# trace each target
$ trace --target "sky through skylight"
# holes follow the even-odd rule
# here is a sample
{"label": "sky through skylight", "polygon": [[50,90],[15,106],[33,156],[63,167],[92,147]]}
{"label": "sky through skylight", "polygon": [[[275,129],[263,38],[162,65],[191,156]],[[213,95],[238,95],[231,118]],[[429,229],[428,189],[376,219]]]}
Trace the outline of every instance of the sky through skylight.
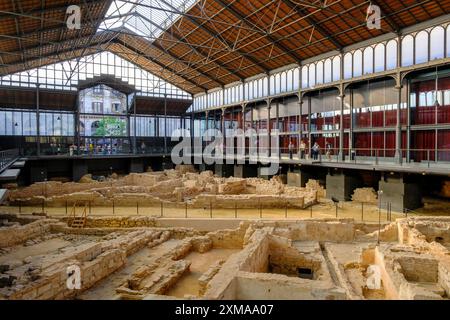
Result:
{"label": "sky through skylight", "polygon": [[173,22],[180,17],[180,13],[184,13],[198,1],[196,0],[114,0],[108,10],[104,20],[101,24],[98,31],[118,29],[123,27],[134,33],[143,36],[150,40],[154,39],[160,36],[164,30],[168,29]]}

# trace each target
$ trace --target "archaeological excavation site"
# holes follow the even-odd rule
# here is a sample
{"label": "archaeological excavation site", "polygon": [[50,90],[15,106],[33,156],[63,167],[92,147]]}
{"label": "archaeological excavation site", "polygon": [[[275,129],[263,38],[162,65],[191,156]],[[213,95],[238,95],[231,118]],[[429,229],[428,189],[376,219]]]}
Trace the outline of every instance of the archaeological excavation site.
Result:
{"label": "archaeological excavation site", "polygon": [[87,174],[78,182],[49,181],[11,190],[0,214],[0,299],[13,300],[71,300],[178,300],[431,300],[444,300],[450,298],[450,217],[396,214],[379,210],[376,205],[376,192],[367,188],[356,189],[352,197],[366,203],[365,218],[361,219],[360,206],[348,202],[335,204],[326,198],[326,191],[316,180],[309,180],[305,187],[288,186],[280,175],[271,179],[220,177],[209,171],[196,171],[193,166],[178,166],[174,169],[121,176],[114,174],[99,181]]}
{"label": "archaeological excavation site", "polygon": [[[431,300],[450,301],[450,0],[0,0],[0,315],[7,319],[6,305],[18,320],[23,309],[38,315],[37,308],[45,308],[44,316],[106,319],[107,310],[122,320],[134,317],[176,320],[211,317],[221,311],[247,319],[254,314],[282,319],[305,318],[309,307],[314,318],[329,310],[333,319],[374,316],[411,320],[412,304],[435,317],[436,309],[422,306]],[[411,300],[398,303],[399,318],[384,309],[389,300]],[[97,318],[84,309],[100,300]],[[343,318],[336,313],[342,307]]]}

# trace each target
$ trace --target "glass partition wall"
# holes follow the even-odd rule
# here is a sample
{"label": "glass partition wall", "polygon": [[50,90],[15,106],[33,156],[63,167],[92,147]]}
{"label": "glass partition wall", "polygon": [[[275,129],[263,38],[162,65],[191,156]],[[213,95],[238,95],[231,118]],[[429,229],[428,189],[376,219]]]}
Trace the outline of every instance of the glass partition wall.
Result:
{"label": "glass partition wall", "polygon": [[133,113],[134,94],[127,95],[102,84],[81,90],[78,95],[78,111],[74,112],[63,111],[18,109],[0,108],[0,136],[9,138],[1,140],[0,148],[5,149],[19,148],[22,155],[27,156],[72,155],[91,156],[101,156],[137,153],[167,154],[177,142],[172,142],[170,138],[175,129],[191,129],[191,118],[186,116],[142,115]]}
{"label": "glass partition wall", "polygon": [[127,95],[117,91],[105,85],[98,85],[96,86],[79,91],[79,109],[80,117],[78,130],[80,138],[78,146],[78,154],[87,155],[103,155],[131,153],[131,142],[128,129],[129,127],[129,117],[127,116],[128,104]]}
{"label": "glass partition wall", "polygon": [[[387,77],[353,83],[346,86],[343,104],[338,89],[323,89],[304,93],[300,102],[297,94],[273,99],[268,107],[266,100],[246,104],[242,114],[242,105],[209,110],[210,128],[221,128],[221,118],[224,111],[224,123],[226,131],[238,127],[241,123],[245,130],[254,129],[258,132],[267,134],[270,129],[272,136],[278,128],[280,153],[283,158],[291,153],[307,157],[316,142],[323,157],[328,155],[328,160],[336,161],[342,146],[342,151],[347,160],[367,160],[394,161],[399,143],[402,159],[413,162],[436,161],[450,161],[450,88],[450,69],[443,67],[437,71],[427,70],[411,74],[404,79],[400,98],[395,79]],[[248,154],[249,142],[247,138],[245,145]],[[201,113],[194,113],[194,117],[199,117]]]}

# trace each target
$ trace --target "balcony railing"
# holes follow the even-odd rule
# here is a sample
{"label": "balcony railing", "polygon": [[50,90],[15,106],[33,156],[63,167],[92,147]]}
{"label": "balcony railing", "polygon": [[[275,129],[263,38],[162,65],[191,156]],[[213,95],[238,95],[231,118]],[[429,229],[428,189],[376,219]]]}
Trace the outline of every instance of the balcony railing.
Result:
{"label": "balcony railing", "polygon": [[379,165],[412,165],[417,164],[422,166],[430,167],[434,164],[440,164],[450,168],[450,149],[401,149],[401,162],[398,161],[398,150],[391,148],[356,148],[350,149],[346,147],[343,151],[343,156],[339,156],[340,148],[321,148],[316,152],[309,148],[301,150],[297,147],[291,149],[283,147],[279,149],[279,153],[268,153],[269,149],[259,150],[256,145],[251,151],[249,147],[225,147],[221,153],[217,150],[210,155],[203,155],[203,157],[230,158],[260,161],[272,161],[277,158],[280,162],[287,162],[292,161],[302,163],[337,163]]}
{"label": "balcony railing", "polygon": [[10,149],[6,150],[0,151],[0,173],[16,160],[19,156],[19,149]]}

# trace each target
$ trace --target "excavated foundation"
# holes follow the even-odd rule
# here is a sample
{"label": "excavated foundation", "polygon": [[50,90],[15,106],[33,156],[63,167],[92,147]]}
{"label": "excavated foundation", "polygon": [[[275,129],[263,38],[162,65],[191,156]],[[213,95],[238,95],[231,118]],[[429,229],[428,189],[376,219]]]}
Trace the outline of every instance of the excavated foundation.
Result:
{"label": "excavated foundation", "polygon": [[356,223],[351,219],[314,219],[273,221],[269,220],[254,221],[194,219],[163,219],[144,217],[88,217],[85,228],[69,228],[66,219],[52,219],[42,216],[3,214],[0,230],[0,299],[7,299],[228,299],[352,299],[356,300],[385,299],[448,299],[450,291],[450,256],[447,245],[450,218],[436,217],[404,218],[385,225]]}

